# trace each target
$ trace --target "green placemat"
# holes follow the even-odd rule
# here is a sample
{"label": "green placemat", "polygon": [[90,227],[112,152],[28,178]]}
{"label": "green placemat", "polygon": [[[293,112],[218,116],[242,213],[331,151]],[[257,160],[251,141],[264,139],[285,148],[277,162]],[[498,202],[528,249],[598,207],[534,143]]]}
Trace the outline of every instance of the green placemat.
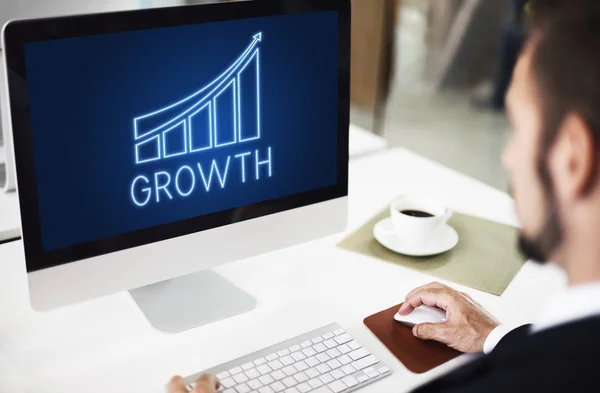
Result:
{"label": "green placemat", "polygon": [[456,212],[448,223],[458,232],[460,239],[459,244],[452,250],[438,256],[419,258],[405,256],[392,252],[380,244],[373,236],[373,228],[378,221],[389,216],[389,208],[387,208],[338,244],[340,248],[377,258],[402,266],[423,272],[442,279],[447,280],[496,295],[501,295],[505,290],[524,264],[525,260],[516,248],[518,233],[518,229],[513,227]]}

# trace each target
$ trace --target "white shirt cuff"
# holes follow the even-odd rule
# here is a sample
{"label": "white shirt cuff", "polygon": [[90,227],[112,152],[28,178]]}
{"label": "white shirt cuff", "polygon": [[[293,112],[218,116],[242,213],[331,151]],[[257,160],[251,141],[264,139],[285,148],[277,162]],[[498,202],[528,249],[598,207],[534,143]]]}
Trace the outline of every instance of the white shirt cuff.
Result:
{"label": "white shirt cuff", "polygon": [[484,343],[484,347],[483,349],[485,354],[490,354],[501,340],[509,333],[513,330],[523,325],[499,325],[489,334]]}

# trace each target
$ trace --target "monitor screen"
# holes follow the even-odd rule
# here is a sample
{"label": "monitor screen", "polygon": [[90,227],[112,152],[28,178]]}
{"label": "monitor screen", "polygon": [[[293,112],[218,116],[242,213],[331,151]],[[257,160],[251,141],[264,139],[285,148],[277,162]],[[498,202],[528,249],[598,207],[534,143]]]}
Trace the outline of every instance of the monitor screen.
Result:
{"label": "monitor screen", "polygon": [[56,250],[294,195],[335,186],[338,182],[338,91],[338,13],[324,11],[108,33],[24,43],[24,54],[30,109],[29,116],[33,150],[42,252]]}

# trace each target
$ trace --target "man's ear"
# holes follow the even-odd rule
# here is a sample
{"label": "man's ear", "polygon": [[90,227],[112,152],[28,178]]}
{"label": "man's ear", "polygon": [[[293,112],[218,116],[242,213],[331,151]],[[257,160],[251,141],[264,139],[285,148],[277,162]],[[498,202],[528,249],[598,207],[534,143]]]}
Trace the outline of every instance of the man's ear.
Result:
{"label": "man's ear", "polygon": [[583,118],[577,114],[571,114],[564,120],[556,140],[550,152],[549,163],[553,176],[555,191],[560,199],[574,201],[586,195],[591,189],[595,181],[596,151],[595,143],[590,130]]}

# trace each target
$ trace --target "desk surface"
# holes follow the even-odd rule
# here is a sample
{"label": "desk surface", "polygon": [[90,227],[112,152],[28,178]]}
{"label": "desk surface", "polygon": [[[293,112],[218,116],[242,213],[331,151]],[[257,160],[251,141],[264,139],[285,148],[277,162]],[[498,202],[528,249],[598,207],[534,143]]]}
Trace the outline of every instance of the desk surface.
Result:
{"label": "desk surface", "polygon": [[[515,225],[511,199],[505,194],[405,150],[395,149],[350,162],[350,218],[347,232],[299,246],[219,267],[216,271],[258,299],[259,307],[251,312],[176,335],[161,334],[151,328],[125,292],[43,314],[35,314],[28,305],[26,276],[21,241],[0,245],[0,391],[13,393],[126,392],[159,393],[171,375],[188,375],[330,323],[337,321],[392,367],[394,375],[361,391],[365,393],[407,391],[465,361],[463,357],[423,375],[410,374],[361,324],[364,317],[402,301],[405,294],[415,287],[433,281],[427,275],[336,248],[335,244],[351,231],[358,227],[396,196],[406,192],[423,192],[436,195],[452,209]],[[543,299],[565,285],[563,276],[553,268],[543,268],[528,262],[501,298],[460,286],[455,287],[470,294],[504,322],[529,322]]]}
{"label": "desk surface", "polygon": [[354,159],[376,153],[386,149],[388,147],[385,139],[384,138],[373,133],[351,124],[350,127],[350,142],[349,151],[350,159]]}
{"label": "desk surface", "polygon": [[13,192],[6,193],[0,193],[0,243],[7,240],[18,238],[20,237],[20,215],[18,207],[18,201],[16,192]]}

